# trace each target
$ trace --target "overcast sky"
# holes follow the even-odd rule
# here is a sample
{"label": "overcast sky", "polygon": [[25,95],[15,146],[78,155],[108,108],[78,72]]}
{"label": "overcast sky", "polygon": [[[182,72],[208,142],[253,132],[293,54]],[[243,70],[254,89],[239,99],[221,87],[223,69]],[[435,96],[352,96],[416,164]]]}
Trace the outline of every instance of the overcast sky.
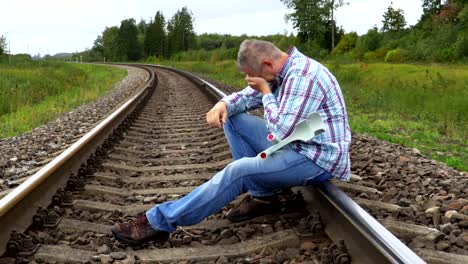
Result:
{"label": "overcast sky", "polygon": [[[240,35],[244,33],[250,35],[264,35],[288,32],[296,33],[291,24],[284,21],[284,15],[289,11],[280,0],[232,0],[228,1],[214,0],[196,0],[189,1],[177,0],[50,0],[10,0],[1,2],[0,27],[0,35],[4,35],[11,43],[11,53],[48,54],[81,51],[92,46],[95,39],[106,27],[120,25],[120,21],[127,18],[133,18],[138,21],[142,18],[148,21],[158,10],[162,11],[167,20],[178,10],[186,6],[193,12],[195,19],[195,30],[197,34],[206,33],[225,33],[235,35]],[[343,27],[346,32],[355,31],[359,34],[363,34],[374,25],[381,27],[382,15],[392,1],[394,7],[404,10],[405,18],[409,25],[415,24],[421,16],[422,10],[421,6],[422,0],[348,0],[349,5],[340,8],[336,14],[337,24]]]}

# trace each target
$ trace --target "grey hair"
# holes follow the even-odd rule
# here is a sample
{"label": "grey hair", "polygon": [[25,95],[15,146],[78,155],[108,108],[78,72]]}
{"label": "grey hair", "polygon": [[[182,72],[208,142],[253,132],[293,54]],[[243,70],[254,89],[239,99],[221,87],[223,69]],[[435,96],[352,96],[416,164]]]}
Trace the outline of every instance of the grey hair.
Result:
{"label": "grey hair", "polygon": [[275,60],[281,58],[281,50],[276,47],[273,43],[267,41],[252,39],[246,39],[241,43],[238,54],[237,67],[238,65],[239,70],[244,71],[247,66],[256,72],[260,72],[262,65],[261,63],[263,59],[267,58]]}

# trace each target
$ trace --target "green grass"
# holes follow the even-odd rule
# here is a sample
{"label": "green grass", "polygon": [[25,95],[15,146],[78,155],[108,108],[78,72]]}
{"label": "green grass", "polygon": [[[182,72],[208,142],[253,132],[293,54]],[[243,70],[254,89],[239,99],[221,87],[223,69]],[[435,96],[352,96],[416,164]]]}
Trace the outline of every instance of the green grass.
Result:
{"label": "green grass", "polygon": [[80,64],[45,62],[28,62],[17,64],[0,64],[0,138],[10,137],[30,130],[41,125],[78,106],[96,99],[104,94],[117,82],[126,76],[126,70],[105,66]]}
{"label": "green grass", "polygon": [[[345,99],[349,116],[350,125],[353,132],[366,133],[391,142],[418,149],[424,154],[432,158],[443,162],[450,166],[464,171],[468,171],[468,66],[389,64],[379,64],[325,64],[337,78],[341,86]],[[213,63],[203,62],[180,62],[164,61],[159,64],[180,68],[199,73],[239,88],[246,86],[242,75],[238,72],[234,61],[221,61]]]}

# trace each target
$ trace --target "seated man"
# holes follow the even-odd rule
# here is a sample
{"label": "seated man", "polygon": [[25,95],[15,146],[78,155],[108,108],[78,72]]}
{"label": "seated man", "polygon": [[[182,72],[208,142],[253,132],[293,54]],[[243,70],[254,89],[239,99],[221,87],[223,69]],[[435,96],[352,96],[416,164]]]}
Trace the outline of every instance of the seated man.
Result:
{"label": "seated man", "polygon": [[[245,79],[249,86],[222,99],[207,114],[207,121],[210,126],[224,129],[234,160],[211,179],[179,200],[166,202],[154,207],[138,218],[127,223],[117,223],[112,228],[112,232],[117,239],[132,244],[138,244],[150,241],[162,242],[168,239],[168,234],[176,230],[177,226],[187,226],[197,224],[245,192],[250,194],[238,206],[227,213],[227,218],[234,222],[246,220],[263,214],[273,212],[278,206],[277,192],[282,188],[317,183],[333,177],[348,181],[350,174],[349,148],[351,137],[345,106],[340,86],[335,78],[324,66],[293,48],[287,52],[283,52],[269,42],[258,40],[246,40],[241,44],[238,56],[238,68],[246,74]],[[297,123],[308,117],[311,112],[318,112],[325,124],[326,131],[306,142],[293,142],[266,159],[257,158],[256,155],[272,145],[266,137],[271,132],[282,139],[291,134]],[[264,110],[264,120],[245,112],[262,106]]]}

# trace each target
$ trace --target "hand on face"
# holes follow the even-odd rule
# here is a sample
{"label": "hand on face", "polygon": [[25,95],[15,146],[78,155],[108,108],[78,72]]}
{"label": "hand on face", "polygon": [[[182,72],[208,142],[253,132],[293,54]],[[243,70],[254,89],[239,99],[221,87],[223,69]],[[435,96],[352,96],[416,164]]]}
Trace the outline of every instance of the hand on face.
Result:
{"label": "hand on face", "polygon": [[252,77],[248,75],[246,75],[245,79],[249,86],[254,89],[260,92],[265,95],[266,94],[271,93],[271,91],[267,81],[264,78],[260,77]]}

